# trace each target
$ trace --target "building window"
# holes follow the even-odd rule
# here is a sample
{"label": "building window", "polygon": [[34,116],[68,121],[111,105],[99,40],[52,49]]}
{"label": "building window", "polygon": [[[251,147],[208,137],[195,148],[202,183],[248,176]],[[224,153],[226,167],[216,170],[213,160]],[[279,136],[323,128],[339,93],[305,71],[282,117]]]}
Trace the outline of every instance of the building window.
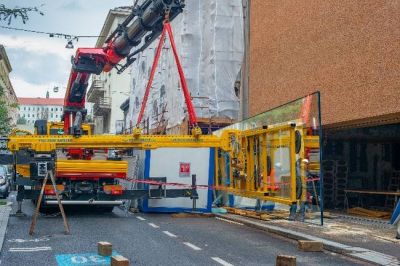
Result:
{"label": "building window", "polygon": [[28,107],[28,111],[30,111],[30,107]]}
{"label": "building window", "polygon": [[53,108],[51,108],[51,111],[53,111]]}
{"label": "building window", "polygon": [[58,118],[58,115],[55,115],[55,118]]}
{"label": "building window", "polygon": [[36,115],[32,114],[32,118],[36,117],[34,116]]}
{"label": "building window", "polygon": [[30,117],[30,114],[28,114],[28,117]]}
{"label": "building window", "polygon": [[58,108],[55,108],[55,111],[58,111]]}
{"label": "building window", "polygon": [[26,107],[24,107],[24,111],[26,111]]}

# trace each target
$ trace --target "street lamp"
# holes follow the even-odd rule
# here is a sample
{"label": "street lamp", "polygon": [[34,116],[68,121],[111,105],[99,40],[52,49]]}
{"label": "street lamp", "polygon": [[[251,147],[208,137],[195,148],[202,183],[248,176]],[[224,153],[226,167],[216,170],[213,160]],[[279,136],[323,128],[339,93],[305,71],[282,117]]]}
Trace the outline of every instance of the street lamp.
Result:
{"label": "street lamp", "polygon": [[68,44],[64,47],[68,49],[73,49],[74,47],[72,40],[70,40],[66,43]]}

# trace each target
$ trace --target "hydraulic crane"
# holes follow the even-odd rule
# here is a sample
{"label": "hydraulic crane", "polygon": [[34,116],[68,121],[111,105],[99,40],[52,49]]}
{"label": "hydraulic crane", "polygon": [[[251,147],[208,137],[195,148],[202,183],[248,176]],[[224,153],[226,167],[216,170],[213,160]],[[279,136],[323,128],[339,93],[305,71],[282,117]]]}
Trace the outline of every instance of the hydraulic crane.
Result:
{"label": "hydraulic crane", "polygon": [[[99,74],[102,72],[110,72],[115,66],[119,73],[123,71],[136,60],[135,56],[144,50],[160,36],[163,31],[164,21],[167,17],[170,22],[175,18],[183,11],[184,6],[184,0],[146,0],[143,4],[133,9],[131,14],[127,18],[106,40],[107,45],[103,48],[78,48],[75,56],[72,60],[72,69],[70,74],[64,101],[64,110],[63,117],[65,134],[77,136],[82,135],[81,125],[86,115],[85,104],[85,100],[89,79],[91,74]],[[126,64],[120,67],[119,63],[126,58]],[[186,104],[191,106],[190,110],[193,110],[191,102],[187,100]],[[135,51],[131,51],[134,47],[138,47]]]}
{"label": "hydraulic crane", "polygon": [[[160,187],[151,193],[151,189],[133,190],[123,190],[116,179],[120,178],[124,179],[127,175],[127,162],[118,163],[105,160],[93,160],[95,146],[88,146],[82,145],[65,147],[67,160],[62,159],[63,155],[55,145],[45,145],[40,149],[20,147],[29,154],[18,156],[16,164],[20,177],[17,181],[19,185],[18,200],[25,198],[37,199],[38,192],[35,188],[25,192],[24,186],[37,187],[47,171],[54,171],[57,179],[57,189],[48,184],[44,190],[46,203],[51,204],[55,190],[59,190],[65,204],[94,204],[114,206],[119,205],[122,199],[131,199],[148,195],[161,194],[167,197],[195,197],[196,191],[192,189],[179,189],[167,190]],[[131,13],[106,40],[104,48],[79,48],[72,60],[72,68],[69,78],[64,101],[63,124],[63,133],[65,137],[85,140],[85,131],[83,127],[86,114],[85,101],[88,84],[91,75],[110,71],[115,67],[119,73],[123,71],[136,60],[135,56],[143,51],[163,33],[166,26],[182,12],[184,7],[184,0],[145,0],[141,5],[137,5],[133,8]],[[24,137],[31,138],[39,137],[40,141],[51,142],[56,138],[49,130],[48,121],[38,120],[35,124],[36,130],[35,135]],[[114,144],[100,135],[100,140],[98,148],[111,149]],[[135,142],[135,138],[125,138],[125,147],[137,147],[142,141]],[[194,111],[190,98],[186,96],[189,109]],[[201,145],[201,140],[189,137],[189,141],[193,141]],[[181,145],[188,145],[183,136]],[[126,58],[126,64],[121,66],[119,63]],[[174,138],[170,138],[173,146]],[[94,135],[88,138],[93,139]],[[27,176],[31,180],[26,180]]]}
{"label": "hydraulic crane", "polygon": [[[305,201],[306,169],[319,168],[319,165],[306,166],[303,162],[309,150],[319,150],[319,137],[306,130],[307,122],[299,119],[278,125],[268,125],[246,130],[226,129],[220,137],[212,135],[205,136],[200,134],[195,122],[195,112],[187,90],[184,94],[190,120],[194,129],[191,136],[161,136],[141,135],[141,131],[138,127],[131,135],[104,135],[92,136],[83,123],[86,115],[85,104],[86,92],[90,75],[110,71],[115,67],[120,73],[136,60],[137,54],[144,50],[161,35],[158,53],[167,33],[173,46],[172,30],[169,23],[183,11],[185,0],[145,0],[142,5],[135,7],[125,21],[108,37],[104,48],[79,48],[72,60],[72,69],[69,79],[64,102],[63,124],[48,125],[47,122],[37,124],[37,129],[34,135],[21,136],[13,135],[6,139],[0,138],[0,149],[7,149],[15,154],[17,170],[19,174],[16,180],[19,187],[17,200],[38,198],[37,188],[47,171],[56,169],[57,189],[50,186],[45,187],[45,203],[54,204],[54,190],[60,191],[64,204],[95,204],[112,206],[121,204],[122,200],[149,196],[166,197],[186,197],[195,198],[197,194],[195,185],[189,189],[167,189],[165,184],[152,189],[123,190],[115,179],[126,178],[127,164],[95,160],[91,160],[94,154],[93,149],[151,149],[171,147],[179,147],[194,148],[207,147],[215,149],[215,187],[210,189],[224,190],[234,194],[293,205],[298,201]],[[273,165],[275,153],[288,148],[288,158],[286,167],[289,171],[287,176],[282,177],[280,181],[275,180]],[[57,130],[59,126],[64,126],[63,135],[51,135],[51,127]],[[57,158],[59,150],[66,150],[69,161]],[[182,83],[183,74],[178,63],[176,49],[173,49]],[[307,101],[305,112],[311,108],[311,102]],[[30,186],[34,189],[25,191],[23,186]],[[126,59],[126,64],[120,65],[121,59]],[[21,151],[26,152],[26,156],[18,156]],[[146,92],[151,86],[150,81]]]}

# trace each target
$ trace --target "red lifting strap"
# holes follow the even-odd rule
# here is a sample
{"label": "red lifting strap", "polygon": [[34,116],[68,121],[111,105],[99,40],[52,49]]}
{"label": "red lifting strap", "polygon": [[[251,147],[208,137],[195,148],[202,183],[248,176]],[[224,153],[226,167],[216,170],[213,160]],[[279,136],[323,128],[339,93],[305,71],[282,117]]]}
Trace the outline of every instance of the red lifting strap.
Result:
{"label": "red lifting strap", "polygon": [[166,36],[167,31],[169,38],[174,55],[175,61],[177,66],[181,84],[183,91],[184,96],[186,105],[188,110],[190,124],[194,127],[197,126],[197,119],[196,115],[195,110],[191,101],[191,97],[188,88],[186,80],[181,63],[179,57],[174,39],[172,29],[170,23],[166,22],[164,25],[159,44],[158,45],[153,63],[149,79],[146,88],[139,115],[137,120],[136,127],[140,127],[139,126],[143,118],[144,112],[148,99],[149,93],[151,88],[158,63]]}

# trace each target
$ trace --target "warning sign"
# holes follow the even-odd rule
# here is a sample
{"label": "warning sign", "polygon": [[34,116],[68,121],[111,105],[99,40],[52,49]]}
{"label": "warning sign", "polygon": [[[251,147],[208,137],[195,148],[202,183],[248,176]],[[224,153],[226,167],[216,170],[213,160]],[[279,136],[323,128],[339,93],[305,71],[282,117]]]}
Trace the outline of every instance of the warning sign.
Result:
{"label": "warning sign", "polygon": [[180,162],[179,175],[179,177],[190,177],[190,163],[188,163]]}

